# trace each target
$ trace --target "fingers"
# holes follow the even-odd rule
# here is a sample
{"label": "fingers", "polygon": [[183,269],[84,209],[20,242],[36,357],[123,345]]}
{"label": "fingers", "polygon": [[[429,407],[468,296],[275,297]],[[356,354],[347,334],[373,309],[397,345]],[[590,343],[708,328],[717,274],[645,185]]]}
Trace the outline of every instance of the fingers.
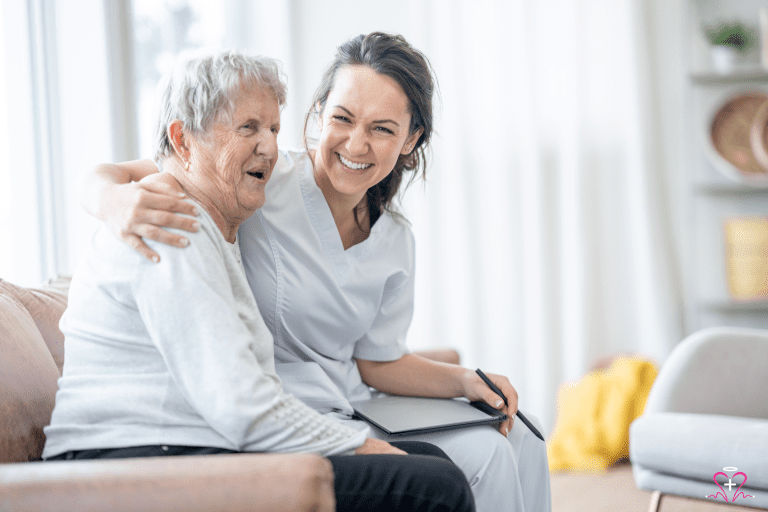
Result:
{"label": "fingers", "polygon": [[136,227],[134,231],[135,234],[143,238],[152,240],[177,247],[185,247],[189,245],[189,239],[180,235],[172,233],[161,228],[150,224],[141,224]]}
{"label": "fingers", "polygon": [[355,450],[355,454],[361,455],[370,454],[386,454],[407,455],[406,452],[393,446],[385,441],[373,438],[368,438],[363,445]]}
{"label": "fingers", "polygon": [[495,374],[487,374],[487,376],[501,392],[507,401],[506,406],[502,400],[500,405],[499,402],[500,398],[498,394],[494,392],[484,383],[485,387],[485,391],[482,396],[483,401],[494,407],[507,415],[507,420],[499,423],[498,428],[501,433],[506,436],[511,430],[515,420],[515,416],[518,406],[518,396],[517,392],[507,377]]}
{"label": "fingers", "polygon": [[197,206],[183,200],[185,196],[169,195],[153,190],[149,190],[142,187],[138,192],[134,204],[136,209],[149,209],[167,212],[184,214],[194,216],[198,215]]}
{"label": "fingers", "polygon": [[123,236],[134,235],[178,247],[186,247],[190,241],[182,235],[171,233],[162,228],[171,228],[191,232],[197,232],[200,224],[197,219],[179,214],[195,215],[199,213],[196,206],[178,199],[146,191],[141,189],[136,199],[131,201],[126,220],[121,223],[120,231]]}
{"label": "fingers", "polygon": [[186,197],[186,195],[181,187],[176,180],[168,181],[163,181],[159,174],[157,176],[151,175],[138,182],[143,189],[161,194],[177,197]]}
{"label": "fingers", "polygon": [[508,418],[506,421],[499,423],[498,429],[500,433],[506,437],[511,430],[514,423],[514,417],[507,414]]}
{"label": "fingers", "polygon": [[160,258],[158,254],[147,246],[140,237],[131,234],[127,234],[122,237],[123,241],[129,245],[136,251],[146,258],[156,263],[160,261]]}

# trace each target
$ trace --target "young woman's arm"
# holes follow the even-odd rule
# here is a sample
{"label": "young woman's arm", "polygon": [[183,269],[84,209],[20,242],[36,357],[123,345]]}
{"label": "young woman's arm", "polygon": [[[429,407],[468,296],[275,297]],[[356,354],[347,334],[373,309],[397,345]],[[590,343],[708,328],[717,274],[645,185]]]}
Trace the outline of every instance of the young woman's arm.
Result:
{"label": "young woman's arm", "polygon": [[504,394],[508,401],[508,405],[484,383],[475,371],[451,364],[432,361],[414,354],[407,354],[396,360],[383,362],[357,359],[357,365],[364,383],[386,393],[409,396],[439,397],[444,398],[465,397],[471,400],[480,400],[508,415],[507,421],[500,423],[498,428],[505,435],[511,430],[518,403],[517,392],[505,376],[488,373],[488,377]]}
{"label": "young woman's arm", "polygon": [[195,208],[182,199],[186,196],[180,186],[175,187],[157,179],[158,169],[152,160],[137,160],[118,164],[100,164],[92,171],[83,176],[80,186],[80,202],[87,212],[105,222],[109,229],[135,250],[152,261],[159,262],[159,255],[144,243],[143,237],[170,245],[185,247],[189,242],[187,238],[171,233],[161,228],[176,228],[191,232],[197,231],[198,225],[194,219],[175,214],[197,215]]}

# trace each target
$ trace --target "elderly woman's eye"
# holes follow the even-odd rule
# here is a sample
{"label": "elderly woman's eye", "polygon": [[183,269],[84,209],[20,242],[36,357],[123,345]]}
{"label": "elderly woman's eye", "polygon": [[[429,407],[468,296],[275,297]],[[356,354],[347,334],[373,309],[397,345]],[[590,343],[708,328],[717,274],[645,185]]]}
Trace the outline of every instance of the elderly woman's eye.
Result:
{"label": "elderly woman's eye", "polygon": [[382,132],[389,134],[393,134],[394,132],[391,130],[383,126],[377,126],[375,129]]}

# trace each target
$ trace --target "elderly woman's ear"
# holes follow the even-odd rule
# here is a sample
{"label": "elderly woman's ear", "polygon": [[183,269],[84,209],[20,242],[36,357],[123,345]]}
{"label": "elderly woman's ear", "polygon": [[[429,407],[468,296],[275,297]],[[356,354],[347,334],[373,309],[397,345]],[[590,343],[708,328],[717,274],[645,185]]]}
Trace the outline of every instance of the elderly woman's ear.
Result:
{"label": "elderly woman's ear", "polygon": [[186,139],[182,120],[177,119],[170,123],[167,129],[167,133],[170,143],[176,154],[181,160],[185,166],[188,165],[190,154]]}

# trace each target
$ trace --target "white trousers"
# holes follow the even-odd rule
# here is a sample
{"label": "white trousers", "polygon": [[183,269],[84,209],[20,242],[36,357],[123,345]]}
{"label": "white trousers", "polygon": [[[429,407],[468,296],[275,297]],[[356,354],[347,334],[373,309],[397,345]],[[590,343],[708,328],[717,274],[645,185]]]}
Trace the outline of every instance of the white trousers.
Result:
{"label": "white trousers", "polygon": [[[551,512],[551,496],[549,472],[545,442],[536,437],[517,417],[507,439],[494,427],[486,426],[458,429],[420,435],[390,437],[371,426],[372,436],[388,441],[399,441],[408,440],[429,442],[441,448],[465,474],[472,489],[476,504],[477,512]],[[538,419],[523,411],[526,417],[542,432]]]}

